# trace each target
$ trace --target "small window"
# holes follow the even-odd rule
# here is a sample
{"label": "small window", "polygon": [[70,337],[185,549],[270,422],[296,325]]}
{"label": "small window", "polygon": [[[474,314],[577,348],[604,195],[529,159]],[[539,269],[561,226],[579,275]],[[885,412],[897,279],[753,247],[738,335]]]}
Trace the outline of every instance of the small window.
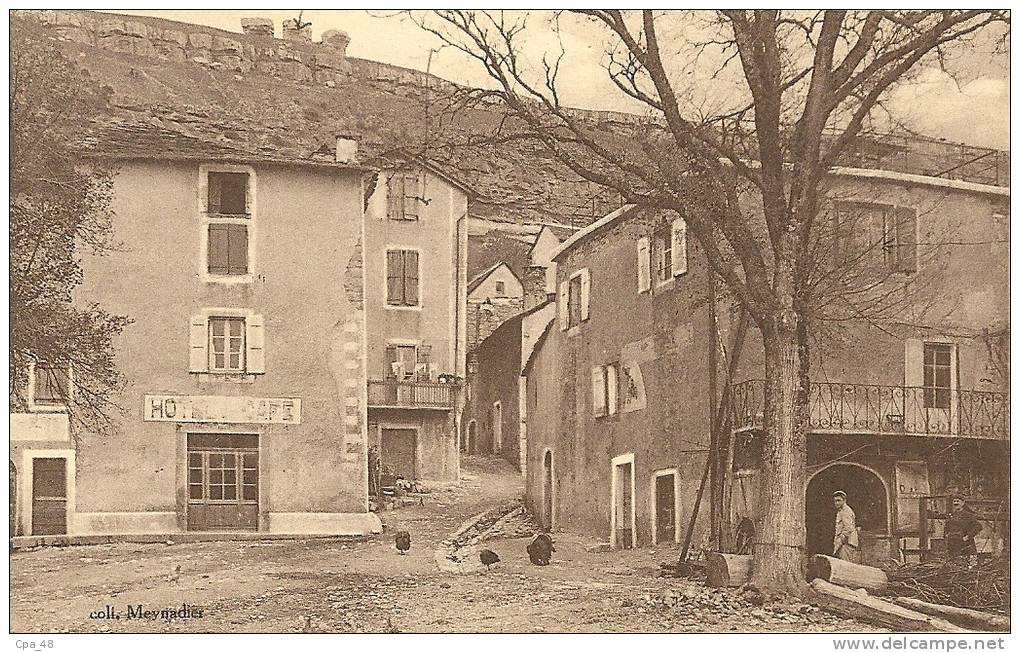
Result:
{"label": "small window", "polygon": [[236,216],[248,216],[247,196],[248,186],[248,174],[241,172],[208,172],[208,214],[213,215]]}
{"label": "small window", "polygon": [[495,291],[498,297],[505,297],[505,282],[501,281],[495,281]]}
{"label": "small window", "polygon": [[57,366],[41,364],[36,364],[34,370],[33,404],[41,406],[67,406],[70,387],[70,368],[66,366]]}
{"label": "small window", "polygon": [[672,279],[673,275],[672,231],[668,226],[656,232],[653,239],[653,245],[655,269],[655,278],[657,283],[663,283]]}
{"label": "small window", "polygon": [[210,371],[219,372],[243,372],[245,368],[245,322],[243,318],[210,317],[208,322],[209,328],[209,365]]}
{"label": "small window", "polygon": [[391,175],[387,190],[388,208],[387,212],[390,220],[415,221],[419,219],[421,207],[427,203],[424,194],[424,175],[414,172],[399,172]]}
{"label": "small window", "polygon": [[387,255],[387,305],[394,306],[419,306],[419,259],[418,252],[414,250],[388,250]]}
{"label": "small window", "polygon": [[209,275],[244,275],[248,273],[248,226],[244,224],[224,223],[216,223],[208,225],[208,253],[207,258]]}
{"label": "small window", "polygon": [[416,372],[418,365],[418,348],[414,345],[388,345],[386,350],[387,358],[385,374],[388,379],[405,380],[409,380],[415,377]]}
{"label": "small window", "polygon": [[605,365],[594,367],[592,376],[593,408],[594,415],[598,417],[616,415],[619,411],[619,366],[616,362]]}
{"label": "small window", "polygon": [[924,381],[924,402],[925,408],[947,409],[951,408],[952,370],[952,360],[953,350],[952,345],[939,343],[924,343],[923,371]]}

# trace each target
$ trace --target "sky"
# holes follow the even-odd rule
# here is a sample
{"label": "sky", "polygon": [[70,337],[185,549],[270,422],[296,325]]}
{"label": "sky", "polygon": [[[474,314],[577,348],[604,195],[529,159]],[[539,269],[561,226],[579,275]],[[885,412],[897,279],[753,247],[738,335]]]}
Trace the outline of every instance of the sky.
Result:
{"label": "sky", "polygon": [[[918,71],[914,80],[895,89],[888,98],[889,109],[906,125],[922,134],[980,146],[1009,149],[1009,70],[1007,57],[992,57],[990,44],[977,43],[954,60],[955,79],[935,67]],[[315,41],[324,30],[341,29],[351,36],[348,55],[420,70],[429,70],[440,77],[470,85],[486,85],[487,79],[480,66],[448,48],[438,49],[440,42],[397,11],[341,11],[320,9],[303,11],[302,20],[311,22]],[[559,90],[565,104],[588,109],[635,111],[635,102],[623,96],[609,80],[604,69],[604,46],[602,34],[580,21],[561,21],[559,35],[546,28],[548,16],[537,12],[530,17],[525,44],[534,64],[540,63],[540,51],[558,53],[561,40],[567,55],[563,62]],[[212,11],[178,10],[142,11],[120,9],[116,13],[154,16],[239,32],[241,17],[258,16],[273,19],[279,37],[283,20],[296,17],[299,10],[220,10]]]}

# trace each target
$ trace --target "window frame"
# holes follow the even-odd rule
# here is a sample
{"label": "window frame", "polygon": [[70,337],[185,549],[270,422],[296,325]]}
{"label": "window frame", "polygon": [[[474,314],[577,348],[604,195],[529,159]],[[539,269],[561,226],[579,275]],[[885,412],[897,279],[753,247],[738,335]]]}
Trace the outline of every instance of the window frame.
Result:
{"label": "window frame", "polygon": [[[924,341],[922,345],[922,372],[923,404],[926,409],[952,410],[953,405],[953,394],[955,389],[954,366],[955,347],[952,343],[931,341]],[[946,385],[938,385],[939,371],[945,373]],[[947,357],[945,363],[940,363],[936,358],[938,354],[943,354]],[[932,354],[932,360],[929,364],[928,356],[930,350]]]}
{"label": "window frame", "polygon": [[[266,319],[264,315],[245,308],[219,307],[204,307],[192,315],[189,321],[189,374],[205,375],[212,378],[206,380],[227,380],[247,382],[253,382],[255,378],[267,374],[266,363]],[[243,323],[242,336],[243,370],[221,370],[213,369],[212,364],[211,320],[216,319],[237,319]],[[196,329],[200,323],[203,336],[202,345],[196,345],[197,334]],[[195,349],[202,349],[203,353],[197,354]]]}
{"label": "window frame", "polygon": [[666,224],[652,233],[651,244],[651,258],[650,273],[656,289],[671,283],[674,277],[672,247],[673,243],[673,235],[672,224]]}
{"label": "window frame", "polygon": [[593,404],[592,413],[596,419],[610,417],[620,414],[621,405],[619,388],[620,368],[619,360],[596,366],[601,376],[601,384],[602,398],[601,405],[603,409],[600,413],[597,406]]}
{"label": "window frame", "polygon": [[573,274],[568,280],[567,292],[567,321],[568,329],[581,325],[582,282],[583,283],[580,272]]}
{"label": "window frame", "polygon": [[[422,248],[397,245],[388,245],[384,248],[383,257],[383,273],[382,277],[383,291],[383,306],[388,309],[399,310],[414,310],[421,311],[424,305],[423,296],[422,260]],[[389,286],[389,256],[390,252],[415,252],[417,256],[417,275],[416,279],[417,291],[417,304],[390,303]],[[402,281],[406,285],[406,264]],[[406,297],[406,291],[402,294]]]}
{"label": "window frame", "polygon": [[[257,229],[257,177],[254,168],[248,165],[220,164],[200,164],[199,169],[199,214],[201,218],[200,237],[200,277],[205,283],[238,284],[253,283],[255,278]],[[210,273],[209,268],[210,241],[209,232],[211,225],[232,225],[245,227],[246,235],[246,272],[242,274],[230,274]],[[209,209],[209,175],[218,173],[247,174],[246,201],[246,214],[231,214],[211,213]]]}
{"label": "window frame", "polygon": [[[247,320],[245,316],[210,314],[207,318],[208,343],[207,347],[208,359],[208,372],[212,374],[247,374]],[[214,344],[216,336],[213,331],[215,322],[222,322],[224,326],[224,333],[220,336],[224,341],[224,350],[223,354],[226,367],[219,367],[215,365],[216,352]],[[229,362],[232,352],[231,344],[236,339],[229,331],[229,327],[232,323],[240,325],[240,333],[236,338],[239,342],[238,354],[239,362],[239,368],[230,367]]]}
{"label": "window frame", "polygon": [[[69,404],[73,401],[74,393],[74,385],[73,366],[69,364],[65,365],[53,365],[42,362],[30,361],[28,368],[27,402],[29,412],[41,412],[66,413],[69,409]],[[63,368],[67,368],[67,386],[66,395],[63,402],[49,401],[39,401],[36,388],[39,379],[38,368],[53,369]]]}

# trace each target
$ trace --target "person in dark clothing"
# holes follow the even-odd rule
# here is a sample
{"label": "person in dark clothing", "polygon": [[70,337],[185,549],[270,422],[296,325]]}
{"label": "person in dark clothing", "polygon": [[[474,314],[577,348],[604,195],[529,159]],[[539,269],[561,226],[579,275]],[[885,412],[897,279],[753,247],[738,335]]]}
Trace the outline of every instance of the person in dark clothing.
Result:
{"label": "person in dark clothing", "polygon": [[977,550],[974,537],[982,531],[982,527],[975,513],[965,502],[962,497],[953,497],[952,502],[952,510],[947,519],[945,527],[945,535],[947,547],[947,552],[950,558],[975,555]]}

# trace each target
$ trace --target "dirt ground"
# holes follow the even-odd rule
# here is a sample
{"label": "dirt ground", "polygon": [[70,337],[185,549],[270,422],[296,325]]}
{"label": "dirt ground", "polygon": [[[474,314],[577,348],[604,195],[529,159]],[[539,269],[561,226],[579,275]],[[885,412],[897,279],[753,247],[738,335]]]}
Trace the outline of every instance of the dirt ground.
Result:
{"label": "dirt ground", "polygon": [[[462,574],[438,569],[435,551],[443,549],[442,541],[469,517],[522,494],[521,475],[492,458],[466,457],[461,485],[432,493],[423,505],[380,513],[387,529],[382,535],[355,542],[324,539],[253,542],[213,542],[178,544],[121,544],[51,548],[11,554],[11,632],[621,632],[869,631],[874,629],[803,607],[758,608],[742,603],[734,593],[710,590],[696,583],[654,576],[660,561],[675,559],[676,550],[665,548],[587,554],[590,540],[564,533],[555,534],[557,551],[549,567],[531,566],[524,549],[528,538],[495,538],[482,544],[500,554],[502,561],[488,571],[466,564]],[[404,528],[413,535],[410,555],[399,556],[392,543],[393,533]],[[189,607],[185,618],[172,618],[161,609]],[[138,607],[153,614],[137,616]]]}

